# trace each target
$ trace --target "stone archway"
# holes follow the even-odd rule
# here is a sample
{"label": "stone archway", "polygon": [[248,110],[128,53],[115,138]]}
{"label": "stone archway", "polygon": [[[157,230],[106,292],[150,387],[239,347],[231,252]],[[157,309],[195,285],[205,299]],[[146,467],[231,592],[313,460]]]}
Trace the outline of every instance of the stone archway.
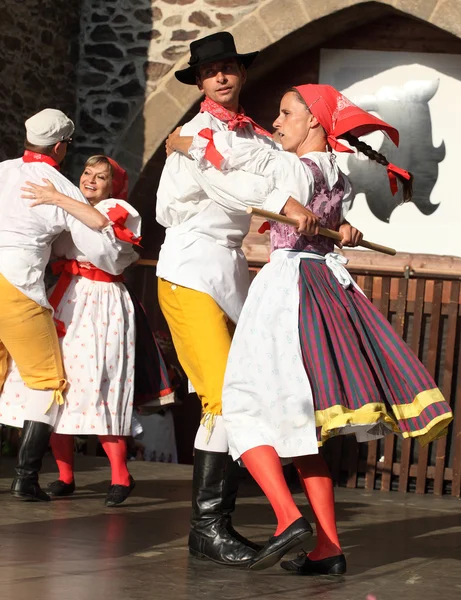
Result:
{"label": "stone archway", "polygon": [[[457,0],[326,0],[322,3],[305,0],[283,0],[283,14],[280,10],[280,0],[263,0],[258,7],[228,30],[234,35],[239,50],[245,52],[260,48],[266,60],[260,60],[254,71],[255,78],[264,74],[266,64],[270,63],[272,70],[277,62],[281,63],[303,50],[320,44],[325,40],[350,28],[393,13],[398,13],[418,18],[461,38],[461,6]],[[133,182],[139,175],[139,165],[145,166],[170,132],[201,96],[195,87],[181,85],[175,78],[172,70],[162,80],[157,89],[146,98],[119,139],[115,149],[115,155],[131,172]],[[178,69],[184,65],[186,61],[179,61]]]}

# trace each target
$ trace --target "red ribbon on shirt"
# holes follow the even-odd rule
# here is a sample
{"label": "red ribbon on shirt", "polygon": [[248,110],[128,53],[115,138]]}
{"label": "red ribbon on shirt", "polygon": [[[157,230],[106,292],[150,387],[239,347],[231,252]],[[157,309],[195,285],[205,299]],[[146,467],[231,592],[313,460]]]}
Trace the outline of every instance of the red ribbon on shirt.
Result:
{"label": "red ribbon on shirt", "polygon": [[213,138],[214,132],[210,128],[206,128],[199,131],[198,135],[203,138],[209,140],[205,150],[205,157],[215,168],[220,169],[223,157],[216,148],[214,142]]}
{"label": "red ribbon on shirt", "polygon": [[234,115],[221,105],[207,97],[201,104],[200,112],[208,112],[223,122],[227,123],[229,131],[233,131],[251,125],[256,133],[264,136],[272,137],[270,133],[259,125],[252,119],[246,115],[242,107],[239,105],[239,111]]}
{"label": "red ribbon on shirt", "polygon": [[398,190],[398,186],[397,179],[396,175],[399,175],[405,179],[410,181],[411,176],[409,172],[391,163],[387,164],[387,172],[390,184],[392,195],[396,194]]}
{"label": "red ribbon on shirt", "polygon": [[[90,263],[81,263],[74,259],[63,259],[55,262],[51,265],[52,271],[55,275],[60,274],[59,279],[49,299],[50,304],[55,311],[62,300],[63,297],[74,276],[81,276],[93,281],[106,282],[119,282],[124,280],[123,275],[114,275],[97,268]],[[63,337],[66,332],[65,324],[54,316],[54,320],[59,338]]]}
{"label": "red ribbon on shirt", "polygon": [[129,229],[124,225],[130,213],[120,205],[116,203],[115,207],[110,208],[107,212],[107,217],[111,220],[115,236],[120,240],[129,243],[140,246],[141,236],[138,237]]}
{"label": "red ribbon on shirt", "polygon": [[24,163],[40,162],[48,164],[54,168],[59,171],[61,166],[51,157],[47,155],[35,152],[29,150],[25,150],[22,158]]}

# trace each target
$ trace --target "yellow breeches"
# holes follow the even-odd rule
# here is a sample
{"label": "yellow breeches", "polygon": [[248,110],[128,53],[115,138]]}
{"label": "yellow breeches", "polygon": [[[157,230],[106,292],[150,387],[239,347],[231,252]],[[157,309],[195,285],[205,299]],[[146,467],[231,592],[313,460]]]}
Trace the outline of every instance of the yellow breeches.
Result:
{"label": "yellow breeches", "polygon": [[40,390],[53,390],[52,400],[62,403],[62,392],[66,386],[66,382],[59,344],[55,326],[52,318],[51,311],[39,305],[19,291],[0,274],[0,390],[2,389],[6,378],[8,367],[8,354],[12,357],[16,364],[22,379],[29,388]]}
{"label": "yellow breeches", "polygon": [[158,294],[160,307],[168,324],[179,360],[201,401],[204,413],[214,415],[222,415],[222,392],[224,376],[231,343],[231,331],[234,327],[226,315],[210,295],[158,279]]}

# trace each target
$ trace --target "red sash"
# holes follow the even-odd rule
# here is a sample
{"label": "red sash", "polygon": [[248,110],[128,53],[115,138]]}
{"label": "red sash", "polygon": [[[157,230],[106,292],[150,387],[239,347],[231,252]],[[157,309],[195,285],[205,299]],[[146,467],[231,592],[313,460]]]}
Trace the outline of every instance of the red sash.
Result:
{"label": "red sash", "polygon": [[[84,277],[93,281],[108,282],[116,282],[123,281],[123,275],[113,275],[102,270],[88,263],[80,263],[76,260],[72,259],[65,259],[54,262],[51,267],[54,274],[60,274],[60,277],[49,299],[50,304],[55,311],[60,303],[73,277],[77,275]],[[54,319],[57,329],[58,337],[64,337],[66,330],[64,323],[55,317]]]}

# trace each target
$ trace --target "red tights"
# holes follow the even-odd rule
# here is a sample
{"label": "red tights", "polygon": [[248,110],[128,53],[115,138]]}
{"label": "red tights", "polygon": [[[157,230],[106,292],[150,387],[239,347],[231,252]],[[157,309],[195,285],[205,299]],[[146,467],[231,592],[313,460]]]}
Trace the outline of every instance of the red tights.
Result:
{"label": "red tights", "polygon": [[[340,554],[341,550],[336,527],[333,486],[327,465],[321,454],[298,457],[293,459],[305,493],[313,511],[316,521],[317,541],[316,548],[308,555],[313,561]],[[245,465],[268,499],[276,515],[278,524],[275,535],[279,535],[294,521],[302,515],[294,502],[285,480],[280,460],[274,448],[270,446],[259,446],[244,453],[241,457]]]}
{"label": "red tights", "polygon": [[[112,476],[111,484],[127,486],[130,484],[130,476],[127,467],[127,449],[126,438],[121,436],[98,436],[104,450],[110,461]],[[59,471],[59,479],[66,483],[71,483],[74,479],[73,463],[74,453],[74,443],[73,436],[53,433],[51,437],[51,446]]]}

